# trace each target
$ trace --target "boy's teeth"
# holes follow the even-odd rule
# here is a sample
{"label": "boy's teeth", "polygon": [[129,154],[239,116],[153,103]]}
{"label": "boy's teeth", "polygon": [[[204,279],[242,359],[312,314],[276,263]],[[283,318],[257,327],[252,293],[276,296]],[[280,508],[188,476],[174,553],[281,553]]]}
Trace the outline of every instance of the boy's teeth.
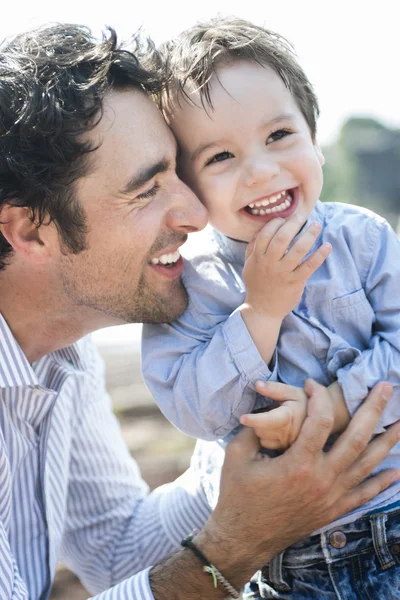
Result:
{"label": "boy's teeth", "polygon": [[180,253],[178,249],[176,252],[172,253],[164,254],[157,258],[156,257],[151,259],[151,264],[155,265],[160,263],[164,265],[169,264],[173,264],[178,261],[179,257],[180,259]]}
{"label": "boy's teeth", "polygon": [[265,207],[276,202],[282,198],[283,197],[287,195],[287,191],[283,191],[271,197],[268,199],[263,199],[262,201],[249,204],[250,209],[256,208],[258,209],[262,207]]}
{"label": "boy's teeth", "polygon": [[[292,199],[290,195],[286,191],[271,197],[269,200],[263,200],[262,202],[252,203],[248,205],[250,214],[255,215],[262,215],[270,214],[284,210],[290,206]],[[265,207],[277,201],[283,197],[281,204],[274,206],[270,208]]]}

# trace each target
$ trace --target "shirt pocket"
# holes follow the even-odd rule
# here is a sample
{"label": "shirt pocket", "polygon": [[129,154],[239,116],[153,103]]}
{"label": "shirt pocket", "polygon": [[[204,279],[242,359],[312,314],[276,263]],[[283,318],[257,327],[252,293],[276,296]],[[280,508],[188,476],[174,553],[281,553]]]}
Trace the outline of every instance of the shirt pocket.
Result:
{"label": "shirt pocket", "polygon": [[361,288],[338,297],[334,298],[331,302],[334,331],[345,339],[350,345],[362,350],[368,347],[373,334],[373,325],[375,321],[375,314],[366,296],[364,289]]}

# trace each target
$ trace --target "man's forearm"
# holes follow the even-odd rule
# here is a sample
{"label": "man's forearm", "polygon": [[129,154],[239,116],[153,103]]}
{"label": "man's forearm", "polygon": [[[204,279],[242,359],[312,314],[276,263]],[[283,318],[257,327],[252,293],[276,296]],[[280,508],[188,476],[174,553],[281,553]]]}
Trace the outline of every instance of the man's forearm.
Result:
{"label": "man's forearm", "polygon": [[[183,549],[174,554],[161,564],[154,567],[150,572],[150,582],[155,600],[163,600],[167,598],[171,600],[221,600],[227,598],[229,594],[220,583],[214,588],[213,578],[203,569],[203,564],[193,551],[187,548]],[[240,590],[253,574],[261,567],[263,562],[269,558],[264,555],[262,559],[256,550],[250,555],[244,555],[237,548],[237,540],[226,539],[222,540],[216,532],[211,533],[210,528],[206,526],[194,539],[196,545],[208,559],[222,574],[235,589]],[[236,548],[231,547],[227,544],[233,544]]]}
{"label": "man's forearm", "polygon": [[150,584],[155,600],[193,600],[214,600],[223,600],[228,595],[219,585],[215,590],[212,577],[203,571],[201,562],[189,549],[182,549],[164,562],[152,568],[150,572]]}

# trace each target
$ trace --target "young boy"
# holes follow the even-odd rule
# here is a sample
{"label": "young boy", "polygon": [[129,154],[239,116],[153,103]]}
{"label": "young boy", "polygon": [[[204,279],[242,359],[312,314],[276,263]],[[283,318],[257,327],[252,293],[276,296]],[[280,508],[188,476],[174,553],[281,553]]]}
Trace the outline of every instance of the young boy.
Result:
{"label": "young boy", "polygon": [[[282,450],[293,442],[306,415],[307,396],[301,389],[309,376],[328,387],[336,413],[334,432],[340,432],[369,390],[379,380],[386,377],[395,386],[392,400],[383,414],[376,434],[400,417],[400,243],[386,221],[371,212],[346,204],[323,204],[318,200],[322,185],[323,156],[316,142],[317,99],[288,42],[278,35],[239,19],[217,19],[191,28],[165,47],[171,74],[171,84],[161,103],[167,120],[178,140],[180,174],[207,207],[213,229],[204,237],[202,250],[192,253],[185,267],[184,282],[189,294],[189,307],[178,321],[166,326],[144,326],[143,367],[146,382],[165,415],[185,433],[208,440],[227,437],[240,423],[253,427],[267,449]],[[254,597],[273,598],[373,598],[395,598],[400,588],[400,569],[396,569],[399,544],[400,483],[394,485],[358,510],[279,555],[259,576]],[[269,396],[281,402],[273,411],[248,414],[266,404],[256,393],[257,385],[265,385]],[[400,449],[398,445],[380,467],[398,466]],[[215,479],[208,484],[210,501],[214,506],[219,490]],[[279,382],[293,385],[289,397],[283,397]],[[207,481],[209,468],[203,464],[199,450],[199,467]],[[222,394],[231,404],[222,406],[215,399]],[[160,260],[173,263],[176,258],[165,256]]]}

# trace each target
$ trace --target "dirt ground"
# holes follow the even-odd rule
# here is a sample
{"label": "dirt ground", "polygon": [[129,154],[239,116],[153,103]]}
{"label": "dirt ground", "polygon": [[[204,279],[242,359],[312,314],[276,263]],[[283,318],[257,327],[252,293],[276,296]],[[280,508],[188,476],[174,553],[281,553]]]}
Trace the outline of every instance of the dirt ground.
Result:
{"label": "dirt ground", "polygon": [[[152,489],[177,477],[188,467],[195,441],[176,430],[162,415],[143,383],[140,370],[140,354],[127,348],[108,350],[102,349],[101,351],[106,363],[107,388],[112,398],[115,412],[120,421],[123,436],[131,452],[139,464],[144,478]],[[49,600],[87,600],[90,596],[73,574],[60,565],[55,580]]]}

